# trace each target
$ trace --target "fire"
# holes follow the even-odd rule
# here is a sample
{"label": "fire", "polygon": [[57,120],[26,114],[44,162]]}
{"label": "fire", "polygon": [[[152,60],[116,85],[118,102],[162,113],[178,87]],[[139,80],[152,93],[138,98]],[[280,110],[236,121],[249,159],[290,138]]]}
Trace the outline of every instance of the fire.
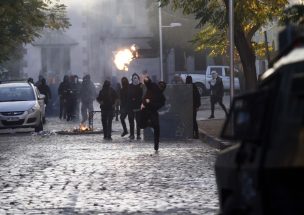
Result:
{"label": "fire", "polygon": [[128,71],[128,67],[130,63],[131,63],[133,59],[138,58],[138,54],[137,51],[136,46],[135,44],[128,48],[124,49],[119,51],[115,53],[114,59],[114,63],[116,66],[118,70],[124,71]]}
{"label": "fire", "polygon": [[79,126],[79,128],[76,128],[72,131],[77,132],[82,132],[91,131],[91,129],[87,126],[86,125],[81,123]]}

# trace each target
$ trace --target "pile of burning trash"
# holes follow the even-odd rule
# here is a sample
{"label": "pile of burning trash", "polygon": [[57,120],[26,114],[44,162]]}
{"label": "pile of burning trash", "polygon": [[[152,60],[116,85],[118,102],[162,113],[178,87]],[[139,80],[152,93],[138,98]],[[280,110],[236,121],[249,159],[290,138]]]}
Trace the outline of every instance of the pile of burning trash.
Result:
{"label": "pile of burning trash", "polygon": [[79,127],[68,130],[57,131],[57,134],[66,135],[74,135],[91,134],[98,134],[103,133],[102,130],[92,130],[94,129],[86,125],[81,123],[79,126]]}

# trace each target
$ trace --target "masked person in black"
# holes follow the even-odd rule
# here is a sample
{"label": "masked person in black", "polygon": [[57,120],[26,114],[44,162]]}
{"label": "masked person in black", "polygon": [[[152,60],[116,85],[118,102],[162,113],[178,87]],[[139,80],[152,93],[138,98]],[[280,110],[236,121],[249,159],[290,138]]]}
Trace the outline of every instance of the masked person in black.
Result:
{"label": "masked person in black", "polygon": [[70,87],[69,78],[67,75],[65,75],[63,81],[64,82],[61,82],[58,89],[58,93],[60,100],[60,110],[59,117],[61,120],[63,116],[64,119],[66,119],[67,111],[66,113],[67,107],[66,103],[67,101],[68,91]]}
{"label": "masked person in black", "polygon": [[41,94],[45,95],[44,101],[47,106],[48,104],[49,99],[53,98],[52,97],[51,92],[49,87],[46,83],[46,82],[45,78],[42,78],[41,81],[40,85],[37,86],[38,89]]}
{"label": "masked person in black", "polygon": [[74,75],[71,75],[70,78],[70,85],[68,93],[67,104],[67,121],[75,120],[76,118],[76,113],[77,101],[79,97],[79,92],[80,90],[78,81],[78,77]]}
{"label": "masked person in black", "polygon": [[49,109],[50,109],[48,105],[49,100],[52,99],[51,91],[49,87],[46,83],[46,82],[45,78],[42,78],[40,83],[37,87],[40,93],[44,95],[45,95],[44,102],[46,106],[46,113],[49,113]]}
{"label": "masked person in black", "polygon": [[191,76],[187,76],[186,79],[186,84],[192,84],[193,94],[193,104],[192,108],[193,112],[193,138],[197,139],[198,137],[198,126],[196,118],[197,116],[197,112],[201,104],[200,95],[198,89],[195,84],[193,84],[192,78]]}
{"label": "masked person in black", "polygon": [[130,126],[130,139],[134,139],[134,119],[136,122],[137,139],[141,139],[140,135],[139,120],[139,112],[140,110],[143,93],[143,91],[142,86],[140,82],[140,78],[138,74],[134,73],[132,76],[132,84],[129,85],[128,96],[128,118]]}
{"label": "masked person in black", "polygon": [[104,139],[111,140],[112,140],[111,136],[112,128],[112,122],[114,114],[115,103],[118,98],[118,97],[114,89],[110,86],[110,82],[106,80],[103,85],[102,89],[99,93],[97,100],[99,102],[102,114],[102,123],[104,135]]}
{"label": "masked person in black", "polygon": [[[152,127],[154,131],[154,149],[157,151],[159,148],[160,126],[159,123],[159,117],[158,110],[165,104],[165,100],[166,100],[162,92],[162,90],[164,90],[166,86],[163,84],[161,82],[159,86],[157,84],[153,83],[149,77],[144,78],[144,83],[147,88],[147,90],[143,98],[141,108],[142,118],[141,123],[143,128],[146,127]],[[158,87],[161,86],[162,88]]]}
{"label": "masked person in black", "polygon": [[212,71],[211,73],[212,77],[212,80],[209,81],[210,87],[210,91],[211,91],[210,95],[211,105],[211,114],[209,118],[210,119],[214,118],[214,114],[215,104],[218,103],[222,108],[227,116],[228,113],[226,108],[223,103],[224,89],[223,83],[221,78],[218,75],[216,71]]}
{"label": "masked person in black", "polygon": [[127,106],[128,104],[128,93],[129,83],[127,78],[125,77],[124,76],[121,80],[121,84],[122,88],[120,90],[120,119],[123,129],[123,133],[120,135],[123,137],[128,134],[128,130],[125,121],[126,116],[127,118],[128,112]]}

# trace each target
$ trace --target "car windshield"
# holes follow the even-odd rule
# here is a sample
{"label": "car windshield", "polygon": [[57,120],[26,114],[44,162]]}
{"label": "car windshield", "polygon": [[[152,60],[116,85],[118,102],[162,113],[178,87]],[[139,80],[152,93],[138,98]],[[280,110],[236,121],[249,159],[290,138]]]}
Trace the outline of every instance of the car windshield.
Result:
{"label": "car windshield", "polygon": [[0,102],[17,101],[30,101],[35,100],[35,96],[32,88],[30,87],[21,86],[19,87],[1,87],[0,90]]}

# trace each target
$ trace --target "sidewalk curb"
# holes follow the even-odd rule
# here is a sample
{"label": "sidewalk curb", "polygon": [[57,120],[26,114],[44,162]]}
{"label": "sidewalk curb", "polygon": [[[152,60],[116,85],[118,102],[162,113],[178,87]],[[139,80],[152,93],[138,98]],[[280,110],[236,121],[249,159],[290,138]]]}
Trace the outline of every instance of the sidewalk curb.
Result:
{"label": "sidewalk curb", "polygon": [[204,130],[200,128],[199,129],[199,139],[204,143],[212,147],[217,149],[222,150],[234,144],[230,143],[232,142],[225,141],[221,139],[216,137],[209,134]]}

